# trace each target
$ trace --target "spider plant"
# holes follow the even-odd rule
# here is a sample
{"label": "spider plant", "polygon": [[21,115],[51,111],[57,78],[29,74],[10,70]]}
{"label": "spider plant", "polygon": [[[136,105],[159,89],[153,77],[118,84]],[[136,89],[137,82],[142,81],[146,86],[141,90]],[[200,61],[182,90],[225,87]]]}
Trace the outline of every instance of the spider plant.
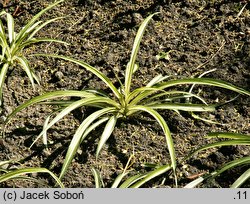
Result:
{"label": "spider plant", "polygon": [[38,21],[39,17],[58,4],[65,0],[60,0],[49,6],[41,11],[37,14],[17,33],[15,31],[15,23],[14,19],[12,15],[4,11],[0,12],[0,17],[6,17],[7,27],[8,31],[6,34],[4,23],[0,18],[0,44],[1,48],[0,59],[0,106],[2,105],[2,101],[3,87],[6,77],[8,69],[16,63],[25,71],[34,89],[34,84],[35,80],[39,85],[39,79],[32,68],[30,67],[28,59],[24,55],[24,49],[29,46],[36,43],[45,42],[50,42],[65,43],[59,40],[47,38],[38,38],[34,37],[39,31],[47,25],[57,20],[61,19],[61,17],[54,18],[46,21]]}
{"label": "spider plant", "polygon": [[[127,118],[131,116],[145,112],[150,115],[155,119],[162,129],[166,139],[166,144],[170,155],[171,167],[175,172],[176,164],[176,159],[174,145],[168,125],[164,119],[157,110],[191,111],[189,112],[215,111],[216,105],[208,105],[202,98],[195,94],[186,91],[173,89],[173,87],[181,85],[190,85],[197,84],[221,87],[227,89],[243,94],[250,95],[250,92],[230,84],[223,81],[206,78],[194,78],[171,80],[166,76],[159,75],[154,78],[145,86],[131,90],[132,78],[133,74],[139,69],[136,63],[136,59],[142,37],[146,27],[150,20],[155,14],[152,14],[145,19],[140,26],[134,41],[131,56],[126,68],[124,84],[120,83],[120,87],[116,87],[107,76],[94,67],[82,61],[65,56],[49,55],[44,55],[65,60],[78,64],[98,77],[109,87],[112,93],[105,93],[102,91],[87,89],[89,90],[75,91],[68,90],[62,91],[57,91],[46,93],[40,96],[35,97],[16,108],[8,117],[6,122],[21,110],[33,104],[64,97],[79,97],[80,100],[64,102],[65,107],[62,111],[49,122],[44,127],[43,131],[38,135],[37,139],[43,136],[49,128],[70,112],[82,106],[89,106],[96,107],[97,110],[84,119],[76,131],[69,146],[61,172],[60,178],[63,177],[81,143],[89,134],[92,130],[104,123],[106,123],[102,134],[100,138],[96,152],[97,158],[101,150],[113,131],[119,118]],[[186,103],[179,103],[174,99],[195,98],[201,103],[196,104]],[[61,102],[49,102],[56,104]]]}
{"label": "spider plant", "polygon": [[40,173],[45,173],[50,175],[62,189],[64,186],[57,176],[46,168],[24,168],[12,169],[8,169],[4,168],[5,166],[10,164],[11,163],[16,163],[13,161],[3,161],[1,162],[0,163],[0,183],[15,179],[31,180],[36,182],[40,182],[38,180],[24,175],[27,175],[25,174]]}
{"label": "spider plant", "polygon": [[[221,147],[221,146],[242,145],[250,145],[250,135],[241,134],[235,133],[223,133],[220,132],[216,133],[211,133],[206,137],[211,138],[217,138],[228,139],[226,140],[208,144],[196,150],[190,154],[190,156],[201,151],[211,148]],[[186,188],[191,188],[195,187],[202,182],[207,179],[215,178],[215,177],[220,175],[224,172],[238,166],[250,166],[250,156],[249,156],[241,158],[237,159],[236,159],[223,165],[220,169],[213,172],[204,176],[200,177],[187,185],[186,184]],[[241,186],[244,182],[250,178],[250,168],[243,172],[242,174],[231,186],[231,188],[236,188]]]}

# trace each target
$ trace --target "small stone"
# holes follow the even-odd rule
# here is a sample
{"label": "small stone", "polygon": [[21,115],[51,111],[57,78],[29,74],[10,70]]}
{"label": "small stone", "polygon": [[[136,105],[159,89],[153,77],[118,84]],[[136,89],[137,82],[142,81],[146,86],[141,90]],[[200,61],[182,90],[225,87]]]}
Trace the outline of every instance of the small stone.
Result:
{"label": "small stone", "polygon": [[59,80],[61,80],[64,76],[64,75],[61,71],[57,71],[55,74],[55,77]]}
{"label": "small stone", "polygon": [[5,116],[1,116],[0,119],[0,124],[5,122],[6,118]]}
{"label": "small stone", "polygon": [[143,18],[141,14],[139,13],[133,13],[133,20],[136,24],[140,24],[143,20]]}

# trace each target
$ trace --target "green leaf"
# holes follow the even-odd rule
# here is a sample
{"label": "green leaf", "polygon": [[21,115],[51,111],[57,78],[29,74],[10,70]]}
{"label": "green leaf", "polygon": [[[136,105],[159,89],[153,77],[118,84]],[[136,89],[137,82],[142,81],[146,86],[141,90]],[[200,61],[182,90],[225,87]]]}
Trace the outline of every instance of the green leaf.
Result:
{"label": "green leaf", "polygon": [[109,119],[111,118],[109,117],[105,117],[101,119],[96,122],[87,128],[84,133],[81,139],[81,144],[82,142],[89,133],[97,127],[108,120]]}
{"label": "green leaf", "polygon": [[224,81],[215,79],[205,78],[191,78],[189,79],[185,79],[173,80],[166,82],[163,83],[159,85],[157,85],[158,88],[163,89],[178,85],[191,84],[205,85],[214,86],[230,90],[236,92],[240,94],[244,94],[250,96],[250,92],[241,88]]}
{"label": "green leaf", "polygon": [[138,174],[130,177],[121,184],[119,188],[128,188],[135,183],[140,180],[146,177],[148,175],[146,174]]}
{"label": "green leaf", "polygon": [[50,54],[36,54],[33,56],[43,56],[57,58],[69,61],[77,64],[83,67],[87,70],[94,74],[95,75],[105,83],[112,91],[119,100],[122,100],[122,97],[118,90],[113,84],[110,79],[101,72],[95,68],[88,64],[82,61],[75,59],[69,57],[56,55]]}
{"label": "green leaf", "polygon": [[43,144],[47,147],[48,144],[47,139],[47,129],[46,131],[47,127],[47,124],[48,126],[51,115],[49,115],[46,119],[43,126],[43,130],[44,132],[42,136],[43,138]]}
{"label": "green leaf", "polygon": [[31,40],[35,35],[35,34],[41,30],[42,28],[51,23],[64,18],[66,17],[58,17],[48,20],[39,26],[34,27],[36,28],[29,36],[27,40]]}
{"label": "green leaf", "polygon": [[15,60],[18,62],[27,74],[32,85],[34,89],[34,79],[39,83],[39,78],[35,74],[30,68],[27,60],[23,56],[22,50],[24,47],[33,43],[44,42],[44,41],[48,42],[52,42],[65,43],[65,42],[58,40],[43,38],[33,39],[33,37],[41,28],[45,26],[49,23],[62,18],[61,17],[52,19],[42,24],[41,25],[42,21],[36,22],[40,16],[58,4],[65,0],[60,0],[50,5],[46,8],[41,11],[37,14],[22,28],[18,34],[16,34],[14,29],[15,25],[14,19],[11,14],[4,11],[1,12],[0,15],[6,15],[7,20],[7,25],[8,33],[5,33],[5,27],[0,19],[0,36],[1,56],[1,62],[4,66],[1,68],[0,79],[0,106],[2,103],[2,89],[7,72],[7,68],[13,64]]}
{"label": "green leaf", "polygon": [[[207,74],[213,72],[217,70],[216,68],[214,69],[203,72],[200,76],[199,74],[198,78],[201,78]],[[189,90],[190,94],[192,92],[195,86],[195,84],[193,84]]]}
{"label": "green leaf", "polygon": [[142,23],[138,30],[134,41],[133,48],[131,54],[130,60],[127,66],[125,76],[125,95],[126,101],[130,91],[130,89],[132,77],[135,67],[135,63],[141,40],[145,31],[146,27],[153,16],[157,14],[158,13],[154,13],[146,18]]}
{"label": "green leaf", "polygon": [[[95,103],[101,102],[108,103],[112,105],[116,105],[114,101],[110,99],[102,97],[91,97],[89,98],[85,98],[72,103],[62,110],[50,123],[46,125],[46,126],[40,134],[38,135],[36,140],[35,141],[39,138],[51,127],[66,115],[70,113],[72,111],[80,107]],[[34,143],[31,145],[32,146]]]}
{"label": "green leaf", "polygon": [[18,47],[17,46],[18,50],[16,50],[16,52],[24,48],[25,47],[26,47],[32,44],[44,42],[51,42],[60,43],[68,45],[69,44],[63,41],[49,38],[33,38],[30,40],[26,41],[23,43]]}
{"label": "green leaf", "polygon": [[[132,105],[139,104],[137,103],[150,105],[153,104],[158,104],[164,102],[171,101],[175,99],[178,99],[189,98],[193,97],[199,100],[206,105],[208,105],[204,99],[199,96],[198,95],[183,91],[170,91],[160,90],[156,88],[152,89],[152,93],[150,93],[153,95],[143,100],[138,101],[135,99],[129,103]],[[131,94],[129,98],[132,99],[133,96]],[[172,95],[178,95],[174,97],[169,97]],[[164,99],[159,100],[158,98],[162,98]],[[143,91],[144,87],[140,89],[142,89]],[[163,97],[167,96],[168,97],[164,98]],[[157,92],[161,92],[162,93],[157,93]],[[151,91],[151,90],[147,90],[150,91]],[[139,91],[141,90],[137,90]],[[135,91],[134,93],[136,93]]]}
{"label": "green leaf", "polygon": [[48,173],[57,183],[61,188],[64,188],[64,186],[61,181],[57,178],[57,176],[47,169],[43,168],[22,168],[24,169],[19,169],[11,171],[0,176],[0,183],[5,181],[13,179],[20,176],[24,174],[37,173]]}
{"label": "green leaf", "polygon": [[134,66],[133,73],[134,73],[139,69],[139,65],[135,63]]}
{"label": "green leaf", "polygon": [[14,28],[14,20],[12,16],[8,13],[6,13],[7,17],[7,22],[8,32],[10,45],[12,43],[15,37]]}
{"label": "green leaf", "polygon": [[218,122],[204,118],[197,115],[192,112],[190,113],[193,118],[199,120],[201,120],[208,123],[216,124],[221,125],[225,125]]}
{"label": "green leaf", "polygon": [[5,63],[2,67],[0,71],[0,107],[2,104],[2,100],[3,90],[3,86],[7,72],[9,65],[8,63]]}
{"label": "green leaf", "polygon": [[143,111],[148,113],[154,117],[159,124],[163,130],[166,140],[168,149],[170,154],[171,162],[173,170],[175,171],[176,167],[176,161],[175,150],[173,140],[169,129],[168,126],[162,116],[156,111],[149,107],[143,106],[133,106],[128,109],[132,111],[134,110],[139,111]]}
{"label": "green leaf", "polygon": [[237,133],[217,132],[213,132],[215,133],[209,133],[207,137],[210,138],[220,138],[235,139],[240,139],[249,140],[250,143],[250,135],[243,134]]}
{"label": "green leaf", "polygon": [[217,169],[214,173],[213,171],[213,175],[214,177],[221,174],[226,171],[235,167],[244,165],[245,164],[250,164],[250,157],[242,157],[244,158],[237,159],[227,163],[224,165],[223,166],[223,167],[218,170]]}
{"label": "green leaf", "polygon": [[[244,158],[237,159],[227,163],[221,168],[220,169],[213,172],[204,176],[198,178],[186,185],[184,188],[193,188],[200,184],[201,183],[205,180],[210,179],[208,178],[213,178],[221,174],[226,171],[235,167],[238,166],[246,164],[250,164],[250,157],[242,157]],[[249,178],[249,177],[248,173],[245,172],[246,174],[243,173],[234,183],[231,187],[231,188],[235,188],[238,187]]]}
{"label": "green leaf", "polygon": [[239,145],[250,145],[250,144],[249,140],[239,139],[235,140],[231,140],[227,141],[216,142],[211,144],[208,144],[192,152],[188,157],[192,156],[194,154],[207,149],[218,147],[224,146]]}
{"label": "green leaf", "polygon": [[[116,109],[112,107],[108,107],[110,108],[105,108],[100,110],[93,113],[84,120],[78,128],[75,133],[68,149],[64,162],[59,179],[63,179],[62,178],[65,174],[69,166],[75,155],[75,154],[81,143],[81,141],[83,141],[82,137],[84,134],[84,133],[88,128],[93,121],[99,118],[103,115],[117,111],[116,110]],[[85,137],[87,136],[86,134]]]}
{"label": "green leaf", "polygon": [[[32,85],[33,89],[35,89],[34,79],[33,75],[34,77],[34,74],[30,67],[27,59],[23,57],[15,56],[14,59],[18,61],[19,61],[20,64],[26,73]],[[36,79],[38,79],[37,76]]]}
{"label": "green leaf", "polygon": [[38,27],[42,22],[43,21],[38,21],[36,22],[28,28],[21,38],[17,41],[16,42],[18,45],[20,41],[21,42],[25,39],[29,37],[30,37],[31,34],[29,33],[33,32],[37,27],[38,29]]}
{"label": "green leaf", "polygon": [[102,178],[100,172],[94,168],[91,168],[91,170],[93,174],[95,181],[95,187],[98,188],[104,187],[104,183]]}
{"label": "green leaf", "polygon": [[33,17],[22,29],[18,34],[16,37],[16,39],[17,43],[20,39],[21,38],[24,36],[28,29],[30,29],[33,24],[40,18],[40,16],[47,12],[47,11],[51,9],[60,3],[64,1],[65,0],[61,0],[57,1],[53,4],[49,5],[49,6],[42,10]]}
{"label": "green leaf", "polygon": [[204,179],[203,177],[200,177],[198,178],[184,186],[183,188],[194,188],[205,180]]}
{"label": "green leaf", "polygon": [[115,116],[111,116],[109,120],[106,125],[99,142],[98,145],[96,153],[96,158],[97,158],[101,150],[108,139],[112,133],[116,124],[117,120],[117,117]]}
{"label": "green leaf", "polygon": [[26,30],[26,32],[24,32],[22,36],[19,36],[19,33],[18,33],[16,38],[11,47],[11,51],[13,57],[14,56],[18,53],[16,52],[20,52],[24,46],[21,46],[21,44],[27,41],[27,38],[29,38],[30,32],[31,32],[39,26],[42,22],[43,21],[39,21],[35,23]]}
{"label": "green leaf", "polygon": [[154,85],[159,83],[163,81],[168,78],[170,77],[168,76],[162,76],[161,74],[159,75],[158,75],[151,80],[146,86],[146,87],[150,87],[154,86]]}
{"label": "green leaf", "polygon": [[132,92],[129,95],[127,100],[129,101],[129,104],[133,104],[134,105],[141,101],[139,101],[133,102],[136,100],[132,100],[137,96],[140,95],[144,95],[142,94],[150,92],[152,93],[156,93],[161,92],[161,94],[166,93],[167,93],[166,91],[156,88],[152,87],[149,87],[145,86],[147,87],[141,87],[136,89]]}
{"label": "green leaf", "polygon": [[[8,43],[7,42],[5,30],[3,24],[1,20],[0,21],[0,37],[2,48],[4,48],[8,47]],[[6,14],[6,12],[1,12],[1,14]]]}
{"label": "green leaf", "polygon": [[199,148],[194,151],[190,153],[188,157],[190,157],[194,154],[207,149],[218,147],[224,146],[239,145],[250,145],[250,141],[249,140],[241,139],[237,139],[233,140],[223,141],[213,143],[211,144],[204,145],[203,147]]}
{"label": "green leaf", "polygon": [[19,163],[17,161],[13,160],[8,160],[6,161],[0,161],[0,167],[1,167],[7,164],[14,163]]}
{"label": "green leaf", "polygon": [[117,188],[121,182],[122,180],[128,173],[124,173],[123,171],[123,173],[118,175],[112,185],[111,188]]}
{"label": "green leaf", "polygon": [[195,104],[176,103],[175,103],[164,103],[166,104],[161,104],[151,105],[147,106],[153,109],[161,109],[176,110],[189,111],[196,112],[200,112],[215,111],[215,105],[211,105]]}
{"label": "green leaf", "polygon": [[[250,92],[226,82],[221,80],[212,79],[208,78],[192,78],[188,79],[185,79],[171,80],[167,82],[161,83],[154,86],[153,87],[158,89],[159,90],[164,90],[164,89],[179,85],[186,85],[191,84],[204,85],[213,86],[222,88],[236,92],[240,94],[244,94],[250,96]],[[137,96],[134,100],[139,101],[144,100],[142,99],[146,98],[151,95],[155,91],[145,91],[145,92]],[[138,92],[135,90],[129,94],[132,96],[133,96],[137,94],[136,92]]]}
{"label": "green leaf", "polygon": [[131,186],[131,188],[138,188],[142,186],[142,185],[156,177],[161,175],[165,173],[171,169],[172,169],[172,166],[170,165],[164,165],[160,167],[155,170],[151,171],[152,172],[147,173],[145,177],[136,183]]}
{"label": "green leaf", "polygon": [[231,188],[239,188],[244,182],[250,178],[250,168],[242,174],[232,185]]}
{"label": "green leaf", "polygon": [[[94,97],[95,95],[91,93],[84,91],[65,90],[64,90],[60,91],[49,92],[44,94],[33,98],[25,102],[16,108],[6,119],[5,124],[16,114],[25,108],[26,108],[37,103],[39,103],[43,101],[49,100],[62,97],[84,97],[82,98]],[[1,77],[0,79],[0,84],[1,82]]]}

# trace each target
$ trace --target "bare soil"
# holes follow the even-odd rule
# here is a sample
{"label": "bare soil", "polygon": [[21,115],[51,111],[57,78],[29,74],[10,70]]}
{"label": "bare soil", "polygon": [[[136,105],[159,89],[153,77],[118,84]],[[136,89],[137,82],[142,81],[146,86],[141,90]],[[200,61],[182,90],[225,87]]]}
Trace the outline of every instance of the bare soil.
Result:
{"label": "bare soil", "polygon": [[[68,0],[48,12],[42,19],[48,19],[59,16],[64,16],[65,18],[46,27],[39,35],[63,40],[69,43],[68,46],[54,43],[37,45],[25,50],[27,56],[33,53],[55,53],[81,59],[99,69],[118,84],[116,75],[123,79],[126,65],[129,59],[134,37],[140,23],[145,17],[155,12],[160,12],[149,25],[143,38],[138,59],[140,68],[132,81],[134,87],[144,85],[157,74],[172,75],[183,77],[196,77],[205,72],[217,68],[205,76],[217,79],[221,79],[248,90],[250,86],[250,71],[249,67],[250,59],[250,4],[247,4],[244,10],[240,12],[247,1],[225,0],[184,0],[180,1],[156,0],[131,0],[127,1],[117,0]],[[92,167],[100,170],[106,186],[110,186],[114,179],[124,168],[130,155],[134,152],[136,160],[131,168],[131,173],[147,171],[142,165],[146,163],[165,164],[169,162],[169,157],[165,142],[165,138],[161,129],[147,114],[119,122],[97,161],[94,157],[101,130],[94,131],[82,145],[63,181],[66,187],[94,187],[94,179],[91,171]],[[36,105],[22,111],[7,127],[5,137],[0,139],[0,161],[11,160],[21,160],[21,164],[15,167],[46,167],[55,173],[59,174],[68,145],[76,129],[80,123],[92,110],[82,109],[74,112],[63,119],[49,131],[50,146],[47,151],[40,140],[32,149],[28,148],[41,130],[46,116],[53,111],[53,107],[44,105]],[[34,91],[26,75],[18,66],[9,71],[4,90],[4,102],[0,116],[2,121],[16,107],[28,99],[48,91],[59,90],[80,90],[90,87],[109,91],[100,80],[79,66],[62,60],[46,58],[40,58],[29,56],[30,62],[41,80],[41,86],[37,85]],[[216,121],[221,124],[213,124],[194,119],[187,112],[179,115],[172,111],[161,111],[170,128],[174,139],[179,163],[193,149],[210,142],[205,136],[210,132],[236,132],[250,134],[250,116],[249,97],[239,96],[236,100],[218,108],[215,112],[199,115]],[[199,174],[205,172],[211,172],[220,167],[225,163],[237,158],[249,155],[249,147],[241,146],[237,147],[224,147],[204,152],[183,163],[178,164],[179,188],[190,182]],[[16,22],[16,29],[20,29],[31,17],[54,1],[50,0],[24,1],[14,0],[7,5],[0,4],[1,7],[14,15]],[[196,86],[195,92],[199,92],[208,102],[225,101],[235,98],[236,94],[232,92],[216,88]],[[203,183],[200,187],[228,187],[245,170],[239,167],[211,181]],[[1,187],[34,187],[53,186],[53,181],[45,175],[35,175],[42,183],[20,180],[16,180],[0,184]],[[175,187],[171,173],[155,179],[143,187]],[[250,187],[249,181],[243,187]]]}

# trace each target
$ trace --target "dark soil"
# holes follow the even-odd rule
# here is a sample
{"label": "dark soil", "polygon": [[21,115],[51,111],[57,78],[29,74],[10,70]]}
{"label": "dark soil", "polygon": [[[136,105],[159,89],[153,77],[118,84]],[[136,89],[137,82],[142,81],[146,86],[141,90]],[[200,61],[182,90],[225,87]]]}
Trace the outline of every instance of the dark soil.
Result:
{"label": "dark soil", "polygon": [[[150,14],[160,11],[150,23],[142,41],[138,61],[140,67],[133,81],[133,87],[144,85],[155,76],[160,73],[166,75],[177,75],[181,77],[194,77],[213,69],[218,69],[205,76],[217,79],[221,79],[248,90],[250,86],[249,80],[250,72],[249,66],[250,60],[250,4],[247,5],[241,14],[239,13],[247,1],[225,0],[184,0],[180,1],[156,0],[131,0],[127,1],[117,0],[68,0],[48,12],[42,19],[48,19],[59,16],[67,17],[46,27],[39,35],[65,40],[70,45],[66,45],[52,43],[33,46],[25,50],[27,56],[33,53],[55,53],[81,59],[99,69],[117,84],[116,74],[123,80],[126,65],[129,59],[134,38],[140,22]],[[115,178],[125,166],[130,155],[134,152],[136,160],[131,168],[132,172],[145,171],[142,165],[146,163],[165,164],[169,162],[169,157],[165,142],[165,138],[161,129],[148,115],[142,115],[128,120],[119,122],[112,136],[108,141],[98,160],[95,159],[95,152],[101,132],[97,130],[83,143],[80,149],[63,181],[66,187],[94,187],[94,180],[91,171],[92,167],[99,169],[108,188]],[[42,129],[43,123],[47,115],[52,112],[53,107],[44,105],[37,105],[26,109],[13,120],[6,129],[5,138],[0,139],[0,161],[10,160],[22,160],[20,167],[46,167],[58,175],[60,171],[67,148],[74,132],[84,117],[92,111],[83,109],[69,115],[62,120],[49,131],[49,140],[53,143],[49,146],[48,150],[44,149],[40,140],[31,150],[29,146]],[[4,87],[4,102],[1,117],[2,122],[12,110],[23,102],[35,96],[48,91],[69,89],[80,90],[90,87],[109,91],[100,80],[77,65],[56,59],[29,57],[31,64],[41,79],[41,86],[37,85],[34,91],[25,73],[15,66],[9,74]],[[236,100],[221,107],[215,112],[199,115],[214,120],[224,125],[212,124],[193,119],[190,115],[183,113],[179,115],[171,111],[165,111],[161,112],[170,127],[174,140],[179,163],[193,149],[210,142],[205,136],[210,132],[236,132],[250,134],[250,116],[249,97],[239,96]],[[225,147],[203,152],[186,161],[178,166],[179,187],[183,187],[202,172],[211,172],[220,167],[227,162],[240,157],[250,155],[249,147],[240,147]],[[54,1],[50,0],[26,1],[12,0],[3,9],[15,14],[16,25],[17,29],[24,25],[31,17]],[[237,95],[232,92],[213,88],[196,86],[195,92],[200,91],[207,101],[211,102],[230,100]],[[238,176],[245,171],[242,167],[223,174],[215,180],[203,183],[200,187],[229,187]],[[156,179],[144,187],[174,187],[172,175],[165,175]],[[41,187],[45,185],[21,180],[15,180],[0,184],[3,187]],[[53,186],[53,181],[41,174],[38,179],[48,186]],[[250,181],[243,186],[250,187]]]}

